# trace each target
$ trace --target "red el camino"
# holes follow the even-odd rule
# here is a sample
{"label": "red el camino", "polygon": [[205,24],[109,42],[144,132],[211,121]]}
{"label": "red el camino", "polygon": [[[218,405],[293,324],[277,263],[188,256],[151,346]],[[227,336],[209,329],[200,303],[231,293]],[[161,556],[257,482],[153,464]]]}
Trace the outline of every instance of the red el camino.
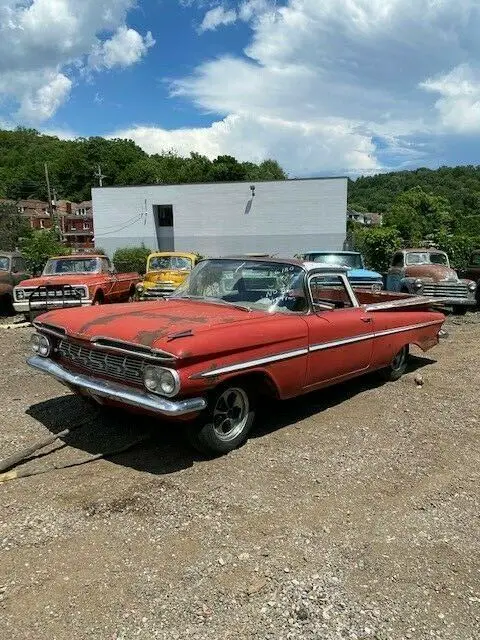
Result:
{"label": "red el camino", "polygon": [[410,345],[414,344],[426,351],[437,344],[445,315],[429,308],[437,299],[394,293],[352,289],[344,268],[288,259],[239,257],[202,260],[170,298],[158,301],[85,308],[52,311],[42,315],[34,323],[37,331],[32,338],[33,356],[28,361],[31,366],[52,376],[74,391],[100,403],[153,414],[162,420],[182,422],[194,446],[204,453],[225,453],[244,443],[254,422],[256,407],[266,398],[292,398],[376,370],[388,380],[397,380],[406,371]]}

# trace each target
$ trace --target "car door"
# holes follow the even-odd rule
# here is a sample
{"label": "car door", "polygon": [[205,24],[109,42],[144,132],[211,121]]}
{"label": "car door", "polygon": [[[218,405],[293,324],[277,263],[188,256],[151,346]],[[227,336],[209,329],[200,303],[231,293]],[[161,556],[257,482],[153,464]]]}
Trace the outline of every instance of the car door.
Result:
{"label": "car door", "polygon": [[309,276],[308,285],[312,298],[314,312],[306,317],[309,337],[309,351],[307,373],[307,387],[312,388],[350,375],[354,375],[368,369],[372,361],[374,328],[372,316],[359,307],[351,288],[347,286],[346,277],[340,274],[322,274]]}
{"label": "car door", "polygon": [[108,280],[108,285],[105,287],[106,295],[108,302],[117,302],[128,297],[126,292],[127,288],[127,282],[120,277],[118,275],[115,269],[108,259],[102,258],[102,272]]}
{"label": "car door", "polygon": [[391,266],[388,272],[386,282],[386,290],[395,292],[399,292],[401,289],[401,282],[404,276],[404,254],[401,252],[397,252],[393,257]]}

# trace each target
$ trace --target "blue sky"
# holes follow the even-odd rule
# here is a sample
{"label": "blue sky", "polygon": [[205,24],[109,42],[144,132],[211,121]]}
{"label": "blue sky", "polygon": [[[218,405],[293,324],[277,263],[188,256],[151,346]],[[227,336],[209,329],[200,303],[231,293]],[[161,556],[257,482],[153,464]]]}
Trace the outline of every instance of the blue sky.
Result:
{"label": "blue sky", "polygon": [[212,157],[226,152],[244,160],[278,159],[291,176],[374,173],[391,169],[466,163],[477,164],[480,132],[480,6],[477,0],[221,0],[0,0],[0,124],[4,127],[27,126],[66,137],[97,135],[131,137],[149,153],[172,149],[184,155],[193,150]]}

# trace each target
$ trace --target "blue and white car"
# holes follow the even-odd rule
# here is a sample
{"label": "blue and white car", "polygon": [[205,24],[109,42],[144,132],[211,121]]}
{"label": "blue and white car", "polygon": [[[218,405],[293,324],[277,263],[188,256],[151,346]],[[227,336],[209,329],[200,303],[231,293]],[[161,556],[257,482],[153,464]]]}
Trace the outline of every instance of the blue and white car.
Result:
{"label": "blue and white car", "polygon": [[343,266],[348,268],[347,276],[352,285],[358,287],[367,288],[373,291],[379,291],[383,289],[384,284],[382,275],[374,271],[366,269],[363,257],[359,252],[351,251],[318,251],[313,250],[295,256],[303,261],[314,262],[327,265]]}

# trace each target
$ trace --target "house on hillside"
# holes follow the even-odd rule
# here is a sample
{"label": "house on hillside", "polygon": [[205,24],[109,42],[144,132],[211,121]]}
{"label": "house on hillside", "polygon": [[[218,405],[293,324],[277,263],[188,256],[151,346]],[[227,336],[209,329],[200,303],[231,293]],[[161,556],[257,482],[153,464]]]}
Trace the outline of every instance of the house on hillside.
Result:
{"label": "house on hillside", "polygon": [[347,209],[347,220],[366,226],[382,226],[383,222],[383,214],[379,213],[367,212],[359,212],[355,210],[351,209]]}

